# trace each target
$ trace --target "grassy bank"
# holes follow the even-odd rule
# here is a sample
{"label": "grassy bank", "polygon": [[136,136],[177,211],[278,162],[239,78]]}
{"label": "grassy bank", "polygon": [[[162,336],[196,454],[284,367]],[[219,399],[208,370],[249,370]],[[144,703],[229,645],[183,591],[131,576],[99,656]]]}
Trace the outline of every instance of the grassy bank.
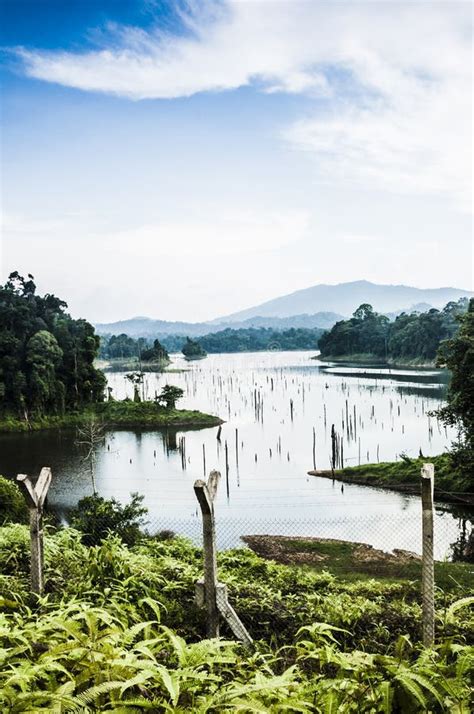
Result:
{"label": "grassy bank", "polygon": [[455,472],[451,465],[449,454],[440,454],[442,455],[412,459],[406,457],[396,462],[386,462],[350,467],[334,471],[309,471],[308,474],[345,482],[419,494],[420,490],[420,471],[423,463],[433,463],[435,467],[435,496],[441,500],[446,500],[446,492],[455,492],[460,494],[473,492],[473,483],[472,476]]}
{"label": "grassy bank", "polygon": [[405,368],[409,367],[418,368],[433,368],[437,365],[435,360],[425,360],[418,358],[408,359],[404,360],[399,358],[395,360],[385,359],[369,353],[358,353],[354,354],[347,354],[342,356],[320,355],[314,356],[312,359],[324,362],[332,362],[344,364],[357,364],[369,366],[373,366],[397,368],[398,367]]}
{"label": "grassy bank", "polygon": [[36,431],[46,429],[67,428],[76,427],[92,416],[98,417],[107,427],[154,428],[170,427],[196,428],[217,426],[223,422],[218,417],[197,411],[174,409],[167,409],[158,406],[153,402],[134,402],[133,401],[111,401],[99,403],[80,412],[69,413],[61,416],[54,415],[41,417],[35,417],[27,421],[11,415],[0,416],[0,432],[19,432]]}
{"label": "grassy bank", "polygon": [[151,361],[147,362],[144,361],[140,362],[137,357],[124,359],[119,358],[109,359],[104,359],[96,360],[96,367],[104,371],[115,372],[141,371],[146,372],[164,372],[172,360]]}
{"label": "grassy bank", "polygon": [[436,712],[468,712],[473,634],[472,599],[457,600],[467,592],[458,584],[456,592],[436,591],[436,647],[426,651],[421,644],[421,603],[418,584],[370,580],[348,582],[329,573],[272,563],[243,548],[218,554],[219,579],[227,584],[230,600],[255,642],[248,650],[238,645],[224,626],[221,641],[205,639],[205,614],[195,604],[194,585],[202,573],[202,552],[183,539],[147,539],[130,549],[111,537],[98,547],[85,548],[78,532],[68,529],[48,533],[45,542],[45,585],[48,598],[28,608],[28,527],[15,525],[0,529],[0,642],[3,666],[0,672],[0,711],[31,712],[113,711],[122,712],[284,712],[357,712],[364,714]]}
{"label": "grassy bank", "polygon": [[[396,550],[391,553],[384,552],[366,544],[333,539],[324,539],[312,537],[301,537],[257,535],[242,538],[252,550],[260,556],[283,564],[304,566],[316,572],[329,571],[335,576],[349,582],[361,581],[373,578],[383,581],[412,583],[421,584],[421,558],[415,554],[401,550]],[[435,578],[436,586],[448,592],[465,588],[467,592],[474,588],[474,564],[459,562],[446,562],[435,562]]]}

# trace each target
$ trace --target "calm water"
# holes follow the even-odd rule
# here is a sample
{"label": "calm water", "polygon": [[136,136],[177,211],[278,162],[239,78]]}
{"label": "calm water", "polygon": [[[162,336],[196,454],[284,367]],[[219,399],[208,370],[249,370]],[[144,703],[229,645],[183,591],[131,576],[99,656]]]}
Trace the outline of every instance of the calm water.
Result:
{"label": "calm water", "polygon": [[[166,383],[182,386],[186,395],[179,405],[213,413],[225,419],[219,443],[216,428],[166,434],[156,431],[116,431],[107,433],[104,446],[97,452],[96,481],[100,495],[126,501],[133,490],[145,495],[151,531],[169,528],[198,538],[200,526],[192,482],[204,475],[204,456],[207,474],[214,467],[223,473],[216,504],[221,547],[236,545],[243,533],[280,533],[334,537],[368,542],[377,547],[420,550],[421,506],[418,498],[379,490],[341,484],[306,475],[313,466],[313,427],[316,435],[316,468],[329,468],[332,424],[343,437],[345,465],[397,459],[402,452],[410,456],[438,454],[448,446],[454,436],[428,414],[442,402],[446,376],[435,370],[420,371],[321,365],[309,352],[274,352],[231,355],[213,355],[200,362],[186,363],[178,356],[173,356],[173,367],[189,370],[181,373],[149,374],[146,378],[146,396],[150,398]],[[48,502],[62,513],[91,491],[90,473],[71,431],[0,436],[0,472],[10,475],[20,472],[35,473],[43,464],[52,466],[54,479]],[[443,557],[458,533],[458,521],[445,509],[436,511],[437,557]],[[108,374],[114,397],[132,396],[132,389],[121,373]],[[172,442],[185,438],[185,458]]]}

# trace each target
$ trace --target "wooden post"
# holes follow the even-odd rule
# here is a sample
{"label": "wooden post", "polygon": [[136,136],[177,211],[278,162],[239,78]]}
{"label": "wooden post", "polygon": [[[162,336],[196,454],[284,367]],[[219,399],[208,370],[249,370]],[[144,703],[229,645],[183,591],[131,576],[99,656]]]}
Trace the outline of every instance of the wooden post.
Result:
{"label": "wooden post", "polygon": [[212,470],[207,484],[201,480],[197,480],[194,485],[194,490],[201,508],[203,523],[204,574],[204,592],[207,617],[207,634],[209,638],[219,637],[219,615],[216,598],[217,572],[215,525],[213,502],[216,494],[218,483],[220,479],[220,473]]}
{"label": "wooden post", "polygon": [[43,550],[43,528],[42,524],[43,508],[52,477],[51,469],[46,467],[41,470],[38,480],[34,486],[29,476],[22,474],[17,475],[17,480],[23,488],[29,510],[30,520],[31,557],[30,566],[31,590],[38,595],[42,594],[44,585],[43,576],[44,553]]}
{"label": "wooden post", "polygon": [[213,504],[221,474],[216,471],[211,471],[207,484],[201,480],[197,480],[194,485],[194,489],[201,508],[203,520],[204,577],[196,582],[195,589],[197,606],[206,608],[207,618],[207,637],[212,638],[219,636],[219,613],[224,618],[236,637],[248,646],[252,643],[252,638],[228,601],[226,585],[218,582],[217,575],[216,544],[214,510]]}
{"label": "wooden post", "polygon": [[216,597],[218,609],[219,611],[226,621],[236,637],[247,646],[251,645],[253,641],[251,637],[235,611],[228,601],[227,586],[222,583],[217,583]]}
{"label": "wooden post", "polygon": [[433,515],[434,475],[434,464],[427,463],[422,466],[421,473],[422,526],[422,602],[423,632],[423,643],[427,648],[434,644],[434,621],[435,617],[434,600],[434,548]]}

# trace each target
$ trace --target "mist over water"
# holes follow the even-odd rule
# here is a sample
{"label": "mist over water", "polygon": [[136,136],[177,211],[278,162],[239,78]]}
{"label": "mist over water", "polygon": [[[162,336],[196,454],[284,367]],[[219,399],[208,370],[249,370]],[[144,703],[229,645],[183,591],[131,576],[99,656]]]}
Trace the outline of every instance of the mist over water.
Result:
{"label": "mist over water", "polygon": [[[203,361],[187,363],[179,356],[173,355],[173,366],[186,372],[146,374],[144,392],[149,399],[167,383],[182,387],[186,393],[178,406],[216,414],[225,420],[218,441],[218,428],[172,432],[125,430],[107,432],[104,446],[97,452],[96,481],[100,495],[126,501],[133,490],[143,494],[149,511],[149,530],[171,529],[198,538],[201,525],[192,483],[215,467],[222,473],[216,504],[219,546],[237,546],[243,533],[270,533],[323,536],[368,542],[377,547],[420,550],[421,508],[418,497],[335,482],[306,474],[313,466],[313,437],[317,469],[330,468],[332,423],[343,440],[344,465],[399,459],[402,452],[410,456],[438,454],[447,448],[455,436],[428,413],[439,406],[445,393],[446,375],[436,370],[390,370],[385,368],[326,365],[313,360],[310,352],[269,352],[209,356]],[[92,492],[89,469],[71,431],[63,431],[1,436],[2,470],[7,475],[38,470],[43,465],[51,465],[54,477],[48,503],[64,514],[80,498]],[[445,509],[438,509],[436,516],[438,534],[437,557],[443,557],[458,534],[458,521]],[[132,397],[132,388],[121,373],[107,374],[114,398]]]}

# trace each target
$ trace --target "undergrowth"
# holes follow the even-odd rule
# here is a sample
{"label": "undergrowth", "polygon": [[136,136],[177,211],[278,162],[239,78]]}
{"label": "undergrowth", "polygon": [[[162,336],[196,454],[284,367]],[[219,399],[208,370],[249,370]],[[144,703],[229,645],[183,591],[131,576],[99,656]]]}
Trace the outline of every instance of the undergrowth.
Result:
{"label": "undergrowth", "polygon": [[45,539],[45,596],[33,604],[28,593],[28,531],[25,525],[13,524],[0,529],[0,710],[7,712],[329,712],[470,712],[470,684],[473,667],[474,600],[461,587],[449,593],[437,591],[436,647],[425,650],[420,643],[420,600],[416,585],[369,580],[349,584],[326,572],[316,573],[267,561],[246,549],[224,552],[219,555],[219,578],[228,584],[230,600],[256,642],[247,651],[223,631],[223,640],[204,640],[204,613],[194,605],[194,584],[202,572],[202,553],[183,538],[147,539],[130,549],[113,536],[94,548],[82,545],[80,533],[72,529],[50,531]]}

